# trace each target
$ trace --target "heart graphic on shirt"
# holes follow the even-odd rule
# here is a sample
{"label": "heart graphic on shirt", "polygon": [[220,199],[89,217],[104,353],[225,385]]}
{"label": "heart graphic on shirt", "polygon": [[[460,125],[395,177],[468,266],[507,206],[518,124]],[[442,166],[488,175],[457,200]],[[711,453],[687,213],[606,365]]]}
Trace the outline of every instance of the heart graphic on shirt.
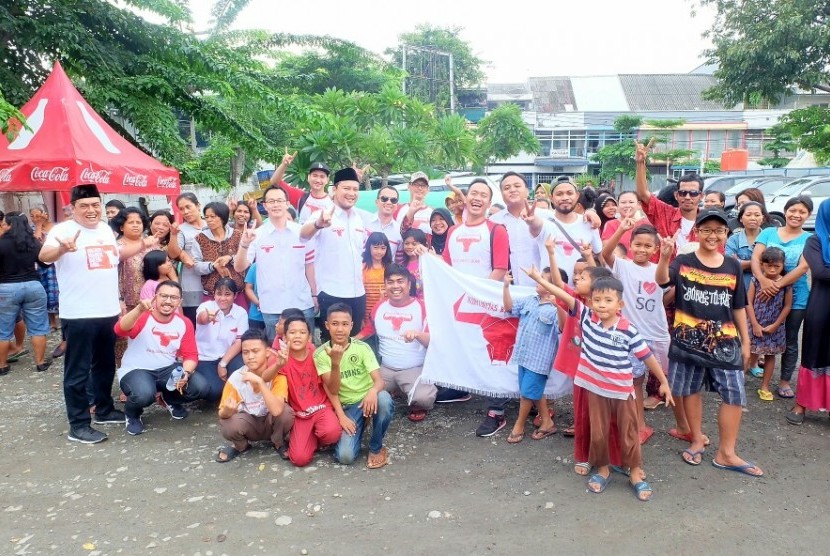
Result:
{"label": "heart graphic on shirt", "polygon": [[565,256],[569,256],[573,253],[574,249],[573,245],[568,242],[564,242],[560,245],[562,245],[563,251],[565,255]]}
{"label": "heart graphic on shirt", "polygon": [[656,290],[658,285],[654,282],[642,282],[642,287],[645,292],[649,294],[653,294]]}

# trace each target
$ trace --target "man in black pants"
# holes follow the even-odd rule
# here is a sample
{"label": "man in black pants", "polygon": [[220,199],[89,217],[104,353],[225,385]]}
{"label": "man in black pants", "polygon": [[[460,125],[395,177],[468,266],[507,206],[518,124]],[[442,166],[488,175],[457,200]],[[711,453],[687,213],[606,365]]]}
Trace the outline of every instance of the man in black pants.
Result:
{"label": "man in black pants", "polygon": [[72,189],[71,197],[74,213],[71,219],[54,226],[47,236],[39,256],[42,262],[55,264],[59,290],[60,316],[67,342],[64,364],[64,395],[70,428],[68,437],[70,441],[92,444],[105,440],[108,435],[90,427],[91,418],[86,390],[87,379],[90,380],[96,409],[95,424],[124,424],[125,414],[115,409],[111,393],[115,369],[114,343],[115,337],[114,326],[120,313],[118,281],[118,261],[133,256],[142,248],[157,245],[157,238],[145,238],[143,244],[119,249],[111,230],[102,219],[102,203],[96,185],[77,185]]}

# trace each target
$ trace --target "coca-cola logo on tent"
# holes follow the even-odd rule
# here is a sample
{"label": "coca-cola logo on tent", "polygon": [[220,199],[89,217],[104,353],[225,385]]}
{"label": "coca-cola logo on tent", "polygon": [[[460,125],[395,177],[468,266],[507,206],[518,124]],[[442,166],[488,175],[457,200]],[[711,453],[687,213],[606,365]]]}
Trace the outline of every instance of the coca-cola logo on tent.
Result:
{"label": "coca-cola logo on tent", "polygon": [[85,183],[104,184],[109,184],[112,171],[102,169],[98,170],[93,170],[90,168],[84,168],[80,174],[80,180]]}
{"label": "coca-cola logo on tent", "polygon": [[30,176],[33,181],[60,182],[69,182],[69,167],[58,167],[46,168],[34,167],[31,172]]}
{"label": "coca-cola logo on tent", "polygon": [[177,180],[173,177],[166,177],[162,178],[157,178],[157,187],[167,189],[175,189],[177,185]]}
{"label": "coca-cola logo on tent", "polygon": [[12,170],[8,168],[4,168],[6,169],[0,169],[0,183],[10,183],[12,178]]}
{"label": "coca-cola logo on tent", "polygon": [[125,173],[123,180],[123,185],[135,187],[146,188],[148,184],[148,176],[143,174],[139,174]]}

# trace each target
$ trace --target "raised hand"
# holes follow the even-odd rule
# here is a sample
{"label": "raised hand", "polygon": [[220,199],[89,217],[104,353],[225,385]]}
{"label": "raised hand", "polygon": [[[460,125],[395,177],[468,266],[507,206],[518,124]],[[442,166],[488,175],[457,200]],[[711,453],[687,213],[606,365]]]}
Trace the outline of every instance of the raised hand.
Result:
{"label": "raised hand", "polygon": [[292,154],[289,153],[287,146],[283,148],[285,148],[285,154],[284,154],[282,159],[281,164],[287,166],[291,164],[294,160],[297,154],[297,150]]}
{"label": "raised hand", "polygon": [[644,145],[635,139],[635,154],[634,158],[636,163],[645,163],[647,159],[649,153],[654,143],[655,139],[654,137],[651,137],[648,143]]}
{"label": "raised hand", "polygon": [[138,303],[137,307],[139,307],[141,312],[146,312],[151,310],[153,305],[153,299],[143,299]]}
{"label": "raised hand", "polygon": [[620,221],[620,226],[624,231],[628,231],[633,229],[636,223],[634,219],[632,218],[625,218]]}
{"label": "raised hand", "polygon": [[240,243],[243,248],[249,248],[252,243],[256,237],[256,233],[254,229],[247,228],[243,233],[241,238]]}
{"label": "raised hand", "polygon": [[229,209],[230,214],[233,215],[233,214],[238,206],[238,200],[233,197],[228,200],[227,204]]}
{"label": "raised hand", "polygon": [[356,162],[353,162],[352,168],[357,173],[358,181],[362,182],[364,176],[368,170],[372,169],[371,165],[367,164],[360,168],[358,167]]}
{"label": "raised hand", "polygon": [[175,236],[179,233],[180,229],[180,225],[178,221],[174,221],[171,225],[170,227],[170,231],[171,237]]}
{"label": "raised hand", "polygon": [[343,355],[345,351],[345,347],[339,344],[332,344],[329,346],[323,346],[326,353],[330,358],[333,365],[339,365],[342,360]]}
{"label": "raised hand", "polygon": [[322,228],[329,227],[331,224],[334,210],[333,206],[328,209],[323,210],[319,211],[320,215],[317,222],[317,228]]}
{"label": "raised hand", "polygon": [[674,252],[676,239],[679,231],[672,236],[660,239],[660,250],[661,256],[671,257]]}
{"label": "raised hand", "polygon": [[143,237],[142,242],[145,249],[152,249],[158,246],[160,241],[158,237],[154,235]]}
{"label": "raised hand", "polygon": [[584,242],[580,242],[580,248],[579,250],[582,256],[589,262],[593,256],[593,252],[591,244]]}
{"label": "raised hand", "polygon": [[513,280],[512,272],[508,270],[505,274],[503,280],[503,282],[504,286],[508,286],[512,284]]}
{"label": "raised hand", "polygon": [[522,271],[529,277],[535,281],[539,281],[542,277],[538,270],[536,268],[534,264],[529,268],[522,268]]}
{"label": "raised hand", "polygon": [[247,371],[242,375],[241,380],[250,384],[255,392],[259,393],[264,386],[264,382],[262,377],[250,371]]}
{"label": "raised hand", "polygon": [[63,253],[69,252],[73,252],[77,251],[77,247],[76,243],[80,235],[81,231],[79,229],[73,238],[62,239],[58,238],[59,248]]}
{"label": "raised hand", "polygon": [[544,245],[547,251],[550,256],[553,256],[555,252],[556,243],[554,237],[550,236],[545,240]]}
{"label": "raised hand", "polygon": [[532,224],[535,220],[535,203],[531,203],[529,200],[525,200],[525,208],[521,211],[520,216],[528,225]]}

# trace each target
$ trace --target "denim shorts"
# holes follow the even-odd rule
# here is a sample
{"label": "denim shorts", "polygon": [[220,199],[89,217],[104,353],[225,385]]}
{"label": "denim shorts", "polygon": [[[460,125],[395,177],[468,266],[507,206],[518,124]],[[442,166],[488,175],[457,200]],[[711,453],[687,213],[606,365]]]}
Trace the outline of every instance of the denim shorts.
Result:
{"label": "denim shorts", "polygon": [[519,388],[521,397],[530,400],[540,400],[544,395],[544,391],[548,376],[531,371],[520,365],[518,369]]}
{"label": "denim shorts", "polygon": [[668,379],[672,394],[676,396],[687,396],[699,393],[703,389],[712,392],[717,392],[721,397],[724,403],[731,405],[746,406],[747,401],[745,386],[745,376],[743,370],[738,370],[704,367],[672,360],[669,365]]}
{"label": "denim shorts", "polygon": [[0,341],[10,341],[14,336],[14,328],[19,315],[22,315],[30,336],[46,336],[50,331],[47,309],[47,295],[40,281],[29,281],[25,282],[0,284]]}

